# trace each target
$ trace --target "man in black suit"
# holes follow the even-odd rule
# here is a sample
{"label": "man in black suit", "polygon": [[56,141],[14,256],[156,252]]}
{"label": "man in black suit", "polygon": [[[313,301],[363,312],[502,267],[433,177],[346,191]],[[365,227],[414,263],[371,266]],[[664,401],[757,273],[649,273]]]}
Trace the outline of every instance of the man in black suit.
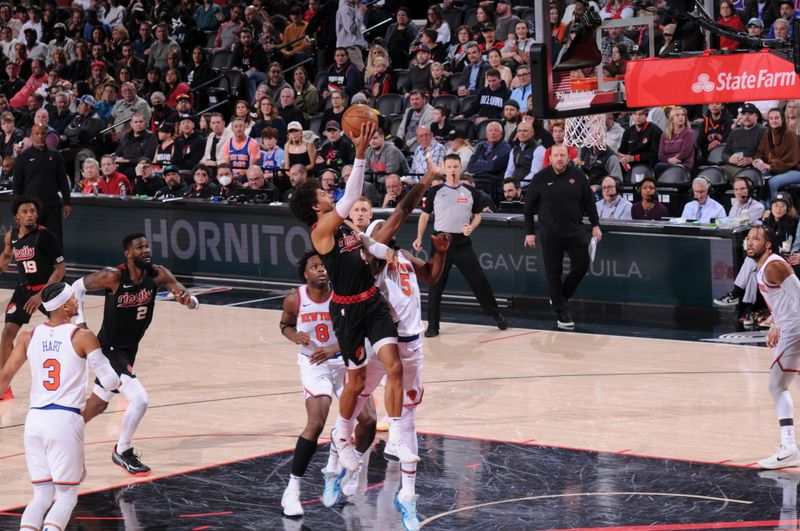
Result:
{"label": "man in black suit", "polygon": [[461,75],[461,82],[457,93],[459,97],[463,97],[476,94],[485,86],[485,74],[490,68],[489,64],[482,59],[480,48],[477,43],[471,42],[467,44],[467,63]]}

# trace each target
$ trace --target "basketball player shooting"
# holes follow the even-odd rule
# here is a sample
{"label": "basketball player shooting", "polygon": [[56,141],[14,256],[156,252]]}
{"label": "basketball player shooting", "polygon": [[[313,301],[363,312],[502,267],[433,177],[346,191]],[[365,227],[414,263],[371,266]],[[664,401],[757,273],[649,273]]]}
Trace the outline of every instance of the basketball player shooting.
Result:
{"label": "basketball player shooting", "polygon": [[21,334],[8,361],[0,372],[0,388],[7,386],[26,360],[30,361],[31,377],[30,410],[26,418],[24,441],[26,460],[33,487],[33,497],[21,517],[20,530],[65,531],[77,501],[79,487],[85,474],[84,451],[84,423],[80,413],[86,403],[86,384],[89,367],[107,390],[116,389],[120,384],[119,378],[102,352],[99,341],[93,333],[71,324],[70,320],[77,314],[78,304],[69,285],[58,281],[41,290],[41,302],[49,313],[48,321],[29,332]]}
{"label": "basketball player shooting", "polygon": [[[312,228],[311,237],[312,245],[322,258],[334,291],[330,305],[332,320],[341,351],[349,372],[340,399],[340,412],[331,436],[339,455],[340,463],[351,472],[358,469],[358,460],[350,439],[355,421],[354,413],[358,396],[363,391],[366,369],[365,339],[370,341],[384,365],[387,375],[385,402],[389,420],[389,437],[383,453],[386,458],[407,463],[416,463],[420,459],[402,441],[400,426],[403,396],[402,385],[403,375],[397,347],[397,331],[386,302],[375,286],[370,269],[361,256],[362,241],[344,222],[350,210],[361,195],[364,180],[366,148],[375,131],[375,123],[369,122],[361,124],[360,134],[352,138],[357,150],[352,173],[346,185],[343,196],[335,206],[315,178],[301,184],[292,196],[290,207],[294,215]],[[375,256],[379,255],[378,250],[368,249]]]}
{"label": "basketball player shooting", "polygon": [[[156,294],[160,287],[165,287],[174,295],[177,302],[191,309],[200,307],[196,297],[190,296],[186,289],[167,268],[152,263],[150,246],[145,234],[129,234],[123,238],[122,244],[127,262],[114,268],[110,267],[78,279],[73,285],[78,304],[77,324],[86,327],[83,308],[85,293],[89,291],[105,290],[105,300],[103,321],[98,335],[103,351],[122,382],[119,390],[129,403],[123,416],[119,439],[112,453],[112,461],[132,475],[143,476],[150,473],[150,468],[143,464],[133,450],[132,442],[134,434],[148,407],[148,395],[133,370],[139,344],[152,320]],[[105,411],[115,392],[97,382],[83,414],[86,423]]]}
{"label": "basketball player shooting", "polygon": [[[16,196],[12,203],[12,213],[18,226],[5,234],[3,251],[0,255],[0,271],[5,271],[12,259],[17,263],[18,281],[5,313],[5,322],[0,339],[0,368],[2,368],[12,351],[14,341],[21,327],[29,322],[34,312],[38,309],[46,315],[42,304],[42,291],[46,286],[63,280],[66,270],[60,243],[54,234],[44,227],[37,224],[42,207],[38,199],[25,196]],[[0,399],[13,399],[13,393],[10,387],[0,386]]]}
{"label": "basketball player shooting", "polygon": [[773,317],[773,322],[767,337],[767,346],[775,349],[770,370],[769,389],[775,403],[781,437],[781,443],[776,454],[757,462],[759,466],[766,469],[776,469],[800,465],[800,453],[797,446],[794,428],[793,403],[789,390],[789,386],[800,369],[800,282],[787,262],[773,251],[777,239],[771,229],[763,226],[750,228],[746,242],[747,256],[756,261],[758,287],[770,309]]}

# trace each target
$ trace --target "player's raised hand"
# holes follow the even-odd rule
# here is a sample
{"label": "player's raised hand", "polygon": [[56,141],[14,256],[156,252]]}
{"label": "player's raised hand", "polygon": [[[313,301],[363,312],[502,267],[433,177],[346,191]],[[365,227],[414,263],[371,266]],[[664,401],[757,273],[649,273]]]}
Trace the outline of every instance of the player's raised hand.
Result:
{"label": "player's raised hand", "polygon": [[434,176],[443,174],[443,164],[436,164],[433,160],[432,154],[429,152],[426,157],[427,172],[432,173]]}
{"label": "player's raised hand", "polygon": [[374,135],[377,125],[371,121],[362,122],[359,135],[351,138],[356,149],[356,158],[363,159],[370,141]]}
{"label": "player's raised hand", "polygon": [[452,238],[451,234],[447,233],[440,233],[431,236],[432,243],[437,252],[445,253],[449,248]]}

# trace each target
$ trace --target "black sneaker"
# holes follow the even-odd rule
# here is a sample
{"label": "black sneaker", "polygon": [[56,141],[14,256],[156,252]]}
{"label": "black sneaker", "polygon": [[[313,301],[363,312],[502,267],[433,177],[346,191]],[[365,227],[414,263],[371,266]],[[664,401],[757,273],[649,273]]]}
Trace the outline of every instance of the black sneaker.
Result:
{"label": "black sneaker", "polygon": [[438,328],[428,327],[425,332],[424,336],[429,338],[431,337],[435,337],[439,335],[439,330]]}
{"label": "black sneaker", "polygon": [[575,328],[575,324],[568,310],[563,310],[557,313],[557,328],[565,330],[571,330]]}
{"label": "black sneaker", "polygon": [[134,476],[147,476],[152,470],[141,462],[138,455],[134,454],[133,448],[130,448],[121,454],[118,453],[115,445],[112,455],[112,462],[126,470],[130,474]]}
{"label": "black sneaker", "polygon": [[497,326],[500,330],[505,330],[509,328],[508,322],[507,321],[504,317],[504,316],[498,313],[494,318],[496,322]]}

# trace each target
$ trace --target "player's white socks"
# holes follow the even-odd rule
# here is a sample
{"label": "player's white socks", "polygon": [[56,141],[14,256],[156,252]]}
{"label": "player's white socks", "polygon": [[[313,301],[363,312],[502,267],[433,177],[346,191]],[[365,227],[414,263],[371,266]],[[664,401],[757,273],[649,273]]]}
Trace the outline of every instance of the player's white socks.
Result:
{"label": "player's white socks", "polygon": [[[797,446],[794,426],[793,424],[780,425],[781,439],[781,444],[786,448],[791,448]],[[784,421],[788,420],[791,421],[791,419],[780,419]]]}
{"label": "player's white socks", "polygon": [[335,425],[336,435],[341,439],[345,439],[349,442],[353,432],[356,420],[356,415],[349,419],[345,419],[340,414],[337,418]]}
{"label": "player's white socks", "polygon": [[339,465],[338,452],[336,449],[335,444],[329,444],[330,447],[328,457],[328,461],[325,468],[328,473],[335,473],[339,471]]}
{"label": "player's white socks", "polygon": [[391,417],[387,417],[389,422],[388,431],[388,435],[389,441],[396,442],[402,440],[402,436],[401,417]]}
{"label": "player's white socks", "polygon": [[117,448],[117,453],[121,454],[132,447],[132,441],[136,430],[147,409],[149,402],[148,396],[138,379],[134,378],[123,377],[124,382],[120,389],[121,394],[127,399],[128,405],[123,416]]}
{"label": "player's white socks", "polygon": [[401,501],[406,502],[410,501],[415,495],[416,467],[417,469],[417,464],[401,464],[401,487],[399,496],[400,496]]}
{"label": "player's white socks", "polygon": [[[400,423],[401,426],[402,440],[414,454],[418,454],[418,440],[415,423],[415,407],[404,407]],[[415,487],[417,463],[406,463],[401,465],[401,482],[400,499],[404,502],[410,501],[415,496]]]}
{"label": "player's white socks", "polygon": [[289,487],[295,488],[299,490],[301,485],[302,479],[302,477],[297,476],[293,474],[290,474],[289,481]]}
{"label": "player's white socks", "polygon": [[56,498],[55,502],[46,516],[43,531],[64,531],[69,522],[72,512],[78,501],[78,485],[55,485],[56,493]]}
{"label": "player's white socks", "polygon": [[55,493],[55,488],[52,482],[33,485],[33,497],[25,509],[21,518],[20,528],[40,529],[45,515],[53,502],[53,498]]}

